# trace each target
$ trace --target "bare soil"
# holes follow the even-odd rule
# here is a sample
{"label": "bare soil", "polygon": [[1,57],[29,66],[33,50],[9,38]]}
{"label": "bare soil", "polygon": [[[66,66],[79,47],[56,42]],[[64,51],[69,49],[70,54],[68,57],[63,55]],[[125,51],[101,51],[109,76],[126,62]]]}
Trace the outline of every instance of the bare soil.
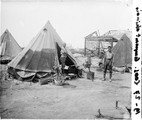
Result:
{"label": "bare soil", "polygon": [[[106,81],[102,81],[103,73],[102,71],[97,71],[95,67],[90,70],[95,72],[95,77],[94,81],[86,79],[86,73],[84,73],[84,78],[79,78],[65,81],[71,85],[59,86],[53,85],[52,83],[44,85],[39,85],[39,83],[32,83],[32,85],[28,82],[22,82],[15,80],[10,79],[6,80],[1,79],[0,84],[1,82],[0,89],[0,108],[1,118],[6,119],[97,119],[95,118],[102,119],[120,119],[120,120],[129,118],[129,114],[125,107],[125,106],[130,107],[130,103],[131,81],[131,73],[125,73],[123,74],[119,72],[113,72],[113,77],[112,82]],[[99,108],[102,115],[100,117],[98,112]],[[118,107],[116,110],[116,101],[118,101]],[[1,68],[4,69],[3,65]]]}

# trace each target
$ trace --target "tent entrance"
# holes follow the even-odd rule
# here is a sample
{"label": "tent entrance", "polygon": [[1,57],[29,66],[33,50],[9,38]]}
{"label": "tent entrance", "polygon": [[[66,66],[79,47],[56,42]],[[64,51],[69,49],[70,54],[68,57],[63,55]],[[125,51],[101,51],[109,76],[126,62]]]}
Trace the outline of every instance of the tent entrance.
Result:
{"label": "tent entrance", "polygon": [[[74,74],[78,74],[78,70],[75,65],[71,58],[70,57],[68,53],[67,56],[66,60],[65,65],[68,66],[68,67],[69,68],[64,70],[65,74],[73,73]],[[60,59],[61,55],[61,50],[60,46],[56,43],[57,51],[59,63],[60,65],[61,63]]]}
{"label": "tent entrance", "polygon": [[[69,55],[67,53],[67,57],[66,60],[65,65],[70,66],[75,66],[74,62],[70,59]],[[61,63],[60,59],[61,55],[61,50],[60,46],[56,43],[57,51],[59,63],[60,65]]]}

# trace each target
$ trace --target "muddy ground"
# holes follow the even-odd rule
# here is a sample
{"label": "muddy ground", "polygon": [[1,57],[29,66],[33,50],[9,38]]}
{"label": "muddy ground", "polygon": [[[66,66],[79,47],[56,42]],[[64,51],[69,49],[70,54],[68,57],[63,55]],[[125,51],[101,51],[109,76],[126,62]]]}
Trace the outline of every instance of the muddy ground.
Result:
{"label": "muddy ground", "polygon": [[[0,106],[1,118],[6,119],[94,119],[98,118],[102,119],[129,119],[129,114],[125,107],[125,106],[130,107],[130,102],[131,80],[131,74],[129,73],[113,72],[113,77],[112,82],[106,81],[102,81],[103,71],[97,71],[97,68],[93,67],[95,68],[90,69],[95,72],[95,77],[94,81],[88,80],[86,77],[86,73],[84,73],[84,78],[79,78],[65,81],[71,85],[59,86],[53,85],[52,83],[44,85],[39,85],[39,83],[33,83],[31,86],[29,82],[18,82],[20,81],[10,79],[6,80],[1,79],[1,83],[0,90],[1,88],[0,97],[1,102]],[[118,101],[118,107],[116,110],[116,101]],[[98,109],[103,116],[99,116]],[[4,68],[3,66],[0,68]]]}

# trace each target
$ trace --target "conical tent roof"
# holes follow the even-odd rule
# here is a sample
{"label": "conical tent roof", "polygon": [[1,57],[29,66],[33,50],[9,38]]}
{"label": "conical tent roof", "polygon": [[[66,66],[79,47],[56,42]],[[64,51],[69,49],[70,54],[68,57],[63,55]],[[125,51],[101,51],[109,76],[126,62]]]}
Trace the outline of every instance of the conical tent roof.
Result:
{"label": "conical tent roof", "polygon": [[[51,72],[51,71],[53,68],[53,66],[58,66],[60,62],[59,59],[59,54],[60,52],[58,48],[61,48],[63,45],[63,43],[61,39],[54,29],[51,25],[50,22],[47,22],[47,23],[37,35],[37,36],[33,38],[33,39],[29,44],[28,46],[24,48],[22,52],[11,61],[8,65],[9,66],[15,69],[32,72]],[[76,60],[71,56],[73,56],[69,50],[67,48],[68,58],[70,60],[69,63],[76,65],[78,65],[77,64]]]}
{"label": "conical tent roof", "polygon": [[1,35],[0,44],[0,56],[3,57],[5,57],[0,59],[2,59],[6,58],[7,57],[10,59],[15,57],[16,55],[22,51],[21,47],[20,47],[14,38],[8,30],[7,30]]}
{"label": "conical tent roof", "polygon": [[113,47],[112,51],[114,54],[114,58],[113,60],[114,64],[112,64],[116,67],[122,67],[127,65],[128,66],[132,64],[132,43],[129,38],[128,38],[126,34],[125,33],[114,47]]}

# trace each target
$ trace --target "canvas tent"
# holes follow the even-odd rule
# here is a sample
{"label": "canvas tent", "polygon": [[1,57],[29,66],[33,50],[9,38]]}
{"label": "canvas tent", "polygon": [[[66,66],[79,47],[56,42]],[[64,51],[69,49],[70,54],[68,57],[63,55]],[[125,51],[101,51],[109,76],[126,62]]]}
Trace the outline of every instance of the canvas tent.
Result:
{"label": "canvas tent", "polygon": [[[16,72],[19,76],[23,78],[27,78],[33,76],[41,76],[42,78],[43,74],[46,74],[52,72],[54,66],[56,66],[56,67],[60,65],[60,53],[61,47],[62,47],[64,42],[61,39],[54,28],[52,26],[49,21],[47,23],[41,30],[32,40],[27,47],[25,47],[21,53],[17,56],[8,64],[9,68],[9,72],[12,71]],[[69,50],[70,49],[66,48],[67,54],[66,65],[69,66],[75,66],[76,68],[78,67],[78,63],[76,59],[74,58],[72,54]]]}
{"label": "canvas tent", "polygon": [[126,34],[125,33],[114,47],[113,47],[112,51],[114,54],[113,64],[114,63],[113,65],[116,67],[120,67],[131,66],[132,62],[132,43],[129,38],[128,38]]}
{"label": "canvas tent", "polygon": [[4,30],[6,31],[1,35],[0,44],[0,60],[2,63],[8,61],[10,61],[12,59],[18,54],[22,51],[21,47],[20,47],[14,38],[8,30]]}

